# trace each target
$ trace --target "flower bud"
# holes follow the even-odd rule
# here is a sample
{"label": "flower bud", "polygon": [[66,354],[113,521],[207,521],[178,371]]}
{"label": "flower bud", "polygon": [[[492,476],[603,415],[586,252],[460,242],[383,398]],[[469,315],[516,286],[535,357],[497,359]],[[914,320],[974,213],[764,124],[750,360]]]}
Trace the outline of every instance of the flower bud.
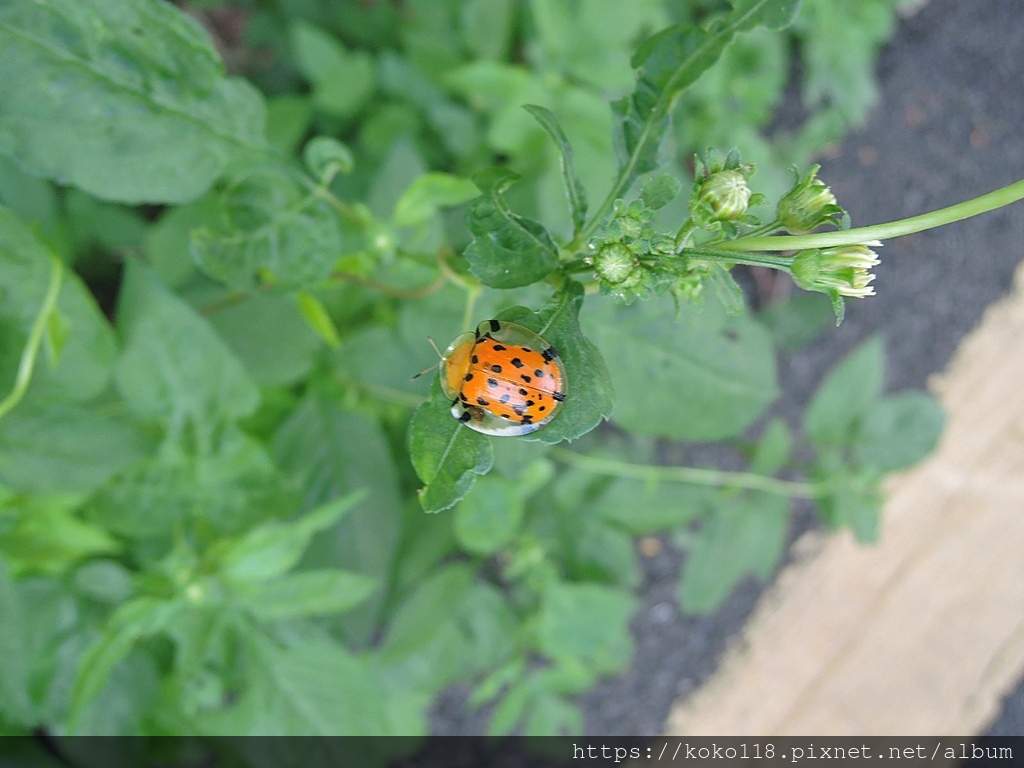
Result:
{"label": "flower bud", "polygon": [[868,270],[879,263],[876,253],[870,249],[868,245],[881,245],[876,240],[870,243],[819,249],[804,250],[797,253],[792,262],[791,270],[795,283],[802,289],[858,298],[874,295],[874,289],[869,285],[876,277]]}
{"label": "flower bud", "polygon": [[803,179],[798,180],[797,184],[777,202],[776,216],[780,224],[790,233],[797,234],[809,232],[821,225],[828,223],[835,224],[844,212],[829,187],[816,177],[820,165],[814,165]]}
{"label": "flower bud", "polygon": [[739,169],[723,169],[709,175],[700,181],[697,194],[698,203],[705,205],[710,209],[709,221],[734,221],[745,213],[750,202],[751,192],[744,174]]}
{"label": "flower bud", "polygon": [[594,257],[594,265],[599,279],[612,285],[620,285],[631,282],[636,283],[641,278],[642,269],[631,250],[621,243],[610,243],[603,246]]}

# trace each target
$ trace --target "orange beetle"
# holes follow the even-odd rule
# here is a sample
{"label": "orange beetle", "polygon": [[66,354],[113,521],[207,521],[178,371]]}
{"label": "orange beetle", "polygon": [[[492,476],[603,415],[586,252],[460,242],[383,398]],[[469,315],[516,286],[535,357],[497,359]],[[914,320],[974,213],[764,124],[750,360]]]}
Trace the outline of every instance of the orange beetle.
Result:
{"label": "orange beetle", "polygon": [[452,414],[462,423],[478,432],[499,436],[516,436],[531,433],[549,424],[566,400],[567,384],[564,368],[556,350],[539,335],[520,325],[492,319],[481,323],[475,331],[461,334],[442,353],[440,384],[445,394],[453,401]]}

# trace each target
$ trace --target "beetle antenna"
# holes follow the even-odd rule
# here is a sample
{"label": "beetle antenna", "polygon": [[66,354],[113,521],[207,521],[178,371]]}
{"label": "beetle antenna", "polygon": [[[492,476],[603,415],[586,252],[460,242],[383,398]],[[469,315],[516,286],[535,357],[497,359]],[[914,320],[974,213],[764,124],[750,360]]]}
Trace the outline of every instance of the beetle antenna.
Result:
{"label": "beetle antenna", "polygon": [[[432,337],[428,336],[427,339],[430,344],[437,353],[439,358],[443,361],[444,357]],[[436,366],[432,365],[413,376],[411,380],[414,380],[434,370]]]}

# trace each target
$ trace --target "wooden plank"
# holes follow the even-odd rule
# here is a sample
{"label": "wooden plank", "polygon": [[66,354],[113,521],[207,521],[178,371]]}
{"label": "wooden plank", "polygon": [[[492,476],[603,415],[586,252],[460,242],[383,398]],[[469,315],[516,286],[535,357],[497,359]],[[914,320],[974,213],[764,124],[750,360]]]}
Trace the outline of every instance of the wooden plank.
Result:
{"label": "wooden plank", "polygon": [[780,575],[718,671],[706,685],[674,708],[666,726],[667,735],[944,735],[982,733],[999,711],[1001,699],[1017,683],[1024,669],[1024,265],[1017,271],[1014,294],[989,309],[980,325],[961,345],[946,373],[931,386],[947,409],[947,426],[937,452],[920,466],[891,480],[878,546],[858,547],[846,533],[825,538],[815,532],[799,543],[806,553]]}

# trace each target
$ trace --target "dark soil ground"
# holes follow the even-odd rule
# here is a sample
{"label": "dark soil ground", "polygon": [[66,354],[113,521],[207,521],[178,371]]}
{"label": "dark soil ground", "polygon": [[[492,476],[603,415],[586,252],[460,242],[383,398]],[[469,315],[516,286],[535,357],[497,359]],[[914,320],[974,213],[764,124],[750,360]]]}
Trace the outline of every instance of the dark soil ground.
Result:
{"label": "dark soil ground", "polygon": [[[881,97],[866,126],[853,134],[822,161],[822,175],[851,214],[854,226],[885,222],[934,210],[989,191],[1024,177],[1024,6],[1021,0],[933,0],[903,22],[878,63]],[[813,345],[780,360],[780,378],[786,391],[780,410],[793,424],[826,371],[861,341],[878,332],[884,336],[889,357],[887,389],[924,388],[930,375],[943,370],[963,336],[977,325],[986,307],[1007,293],[1024,244],[1024,202],[1014,207],[924,233],[887,242],[882,250],[874,298],[848,302],[847,318],[840,328],[827,330]],[[642,609],[632,622],[636,642],[633,666],[625,673],[602,683],[583,698],[587,732],[592,735],[653,735],[661,732],[673,703],[690,693],[712,674],[729,642],[739,632],[762,593],[763,584],[745,583],[715,615],[697,618],[681,617],[674,598],[682,555],[668,547],[661,555],[646,559]],[[434,713],[434,732],[442,734],[482,734],[485,720],[466,713],[459,691],[441,699]],[[1006,699],[1003,717],[992,726],[992,735],[1024,735],[1024,687]],[[798,511],[798,522],[809,517]]]}

